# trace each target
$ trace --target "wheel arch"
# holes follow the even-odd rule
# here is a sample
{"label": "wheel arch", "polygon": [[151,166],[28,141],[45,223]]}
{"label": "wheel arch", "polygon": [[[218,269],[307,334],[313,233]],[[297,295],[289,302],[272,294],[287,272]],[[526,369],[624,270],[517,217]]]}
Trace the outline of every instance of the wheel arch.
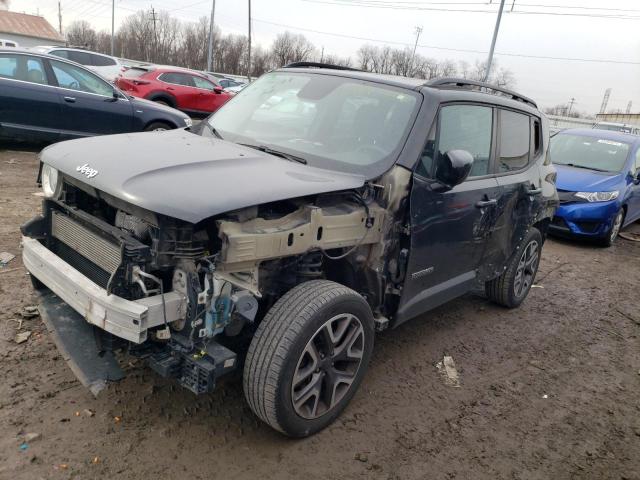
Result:
{"label": "wheel arch", "polygon": [[144,98],[151,101],[162,100],[166,101],[172,108],[177,108],[177,100],[175,96],[171,94],[164,91],[153,91],[145,96]]}

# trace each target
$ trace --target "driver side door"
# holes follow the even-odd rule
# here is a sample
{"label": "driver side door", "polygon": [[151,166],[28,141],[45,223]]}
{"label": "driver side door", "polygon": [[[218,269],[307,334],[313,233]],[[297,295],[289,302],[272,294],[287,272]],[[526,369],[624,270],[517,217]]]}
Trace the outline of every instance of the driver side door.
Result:
{"label": "driver side door", "polygon": [[132,131],[133,123],[133,109],[128,99],[123,97],[114,98],[114,87],[98,76],[84,68],[70,63],[54,60],[49,60],[57,85],[57,90],[63,106],[63,114],[60,120],[63,139],[77,138],[94,135],[123,133]]}
{"label": "driver side door", "polygon": [[[496,222],[496,206],[500,191],[498,183],[492,172],[493,158],[495,154],[495,113],[493,107],[471,104],[451,104],[440,108],[435,128],[431,133],[415,170],[410,198],[410,241],[411,245],[402,297],[396,319],[396,325],[416,316],[467,292],[474,286],[478,269]],[[434,173],[441,157],[451,150],[465,150],[473,156],[474,162],[469,176],[464,182],[445,192],[434,190]]]}

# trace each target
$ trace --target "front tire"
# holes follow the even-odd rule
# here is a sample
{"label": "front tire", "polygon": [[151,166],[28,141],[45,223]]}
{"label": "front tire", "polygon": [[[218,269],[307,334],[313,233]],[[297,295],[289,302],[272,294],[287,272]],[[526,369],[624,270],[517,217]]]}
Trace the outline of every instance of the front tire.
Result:
{"label": "front tire", "polygon": [[164,131],[173,129],[173,127],[168,124],[164,122],[154,122],[150,124],[143,130],[146,131]]}
{"label": "front tire", "polygon": [[520,243],[518,249],[512,256],[505,271],[498,277],[485,283],[485,291],[488,298],[498,304],[510,308],[518,307],[524,301],[532,286],[538,269],[543,241],[539,230],[532,227]]}
{"label": "front tire", "polygon": [[374,343],[373,317],[368,303],[356,292],[335,282],[316,280],[296,286],[279,299],[269,311],[258,328],[249,348],[244,369],[243,383],[245,396],[250,407],[259,418],[276,430],[293,437],[304,437],[317,432],[332,423],[341,413],[354,395],[366,372]]}
{"label": "front tire", "polygon": [[618,235],[622,227],[624,220],[625,213],[622,207],[617,213],[614,219],[611,227],[606,234],[601,240],[600,238],[599,244],[604,247],[608,247],[612,246]]}

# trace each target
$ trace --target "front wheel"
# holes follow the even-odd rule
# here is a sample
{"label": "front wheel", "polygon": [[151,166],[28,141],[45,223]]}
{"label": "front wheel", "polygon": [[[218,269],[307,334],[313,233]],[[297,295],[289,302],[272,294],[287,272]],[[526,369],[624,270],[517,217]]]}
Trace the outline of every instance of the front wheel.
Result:
{"label": "front wheel", "polygon": [[146,127],[144,131],[164,131],[172,129],[172,127],[166,123],[162,122],[153,122]]}
{"label": "front wheel", "polygon": [[281,297],[269,311],[260,325],[251,343],[246,359],[243,382],[245,396],[253,412],[263,421],[284,434],[295,437],[303,437],[313,434],[331,424],[341,413],[354,395],[367,369],[374,342],[373,317],[368,303],[354,291],[334,282],[318,280],[298,285]]}
{"label": "front wheel", "polygon": [[613,244],[619,233],[622,227],[624,219],[624,210],[621,208],[617,213],[614,219],[610,228],[604,237],[600,240],[600,244],[605,247],[609,247]]}
{"label": "front wheel", "polygon": [[485,290],[487,297],[496,303],[509,308],[515,308],[523,302],[532,286],[538,269],[542,246],[542,236],[538,229],[532,227],[520,243],[517,251],[513,254],[502,275],[486,283]]}

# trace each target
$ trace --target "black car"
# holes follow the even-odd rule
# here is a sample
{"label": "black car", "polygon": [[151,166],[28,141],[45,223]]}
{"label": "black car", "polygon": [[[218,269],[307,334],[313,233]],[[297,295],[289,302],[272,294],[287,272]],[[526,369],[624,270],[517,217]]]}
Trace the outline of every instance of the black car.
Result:
{"label": "black car", "polygon": [[0,139],[21,140],[52,143],[57,141],[97,135],[171,129],[191,126],[191,118],[177,110],[127,96],[101,77],[82,66],[64,59],[30,51],[13,49],[0,49]]}
{"label": "black car", "polygon": [[456,78],[430,81],[378,75],[321,65],[298,64],[263,75],[194,130],[86,139],[52,146],[42,152],[43,213],[23,226],[23,260],[42,296],[41,314],[79,379],[94,392],[124,375],[112,352],[120,350],[146,358],[152,368],[199,395],[212,391],[218,378],[242,365],[246,400],[257,416],[274,428],[291,436],[307,436],[330,424],[351,400],[367,369],[377,331],[395,327],[480,286],[492,301],[509,308],[520,306],[534,282],[545,237],[557,203],[555,171],[546,155],[549,143],[548,123],[533,101],[512,91]]}

